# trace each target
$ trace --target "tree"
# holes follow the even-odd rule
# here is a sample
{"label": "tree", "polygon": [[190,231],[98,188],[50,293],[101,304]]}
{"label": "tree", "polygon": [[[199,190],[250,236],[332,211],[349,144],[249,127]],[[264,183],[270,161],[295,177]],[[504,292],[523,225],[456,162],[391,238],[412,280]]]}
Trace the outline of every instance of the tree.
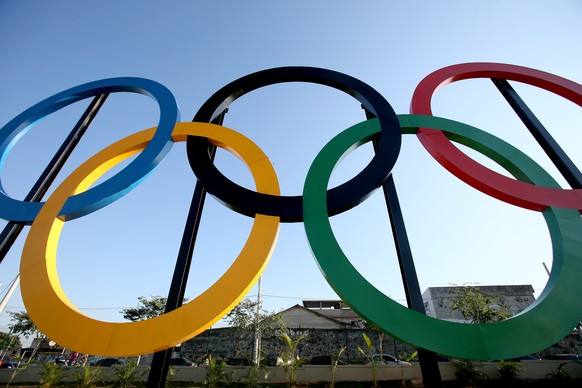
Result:
{"label": "tree", "polygon": [[7,312],[11,316],[10,321],[15,322],[9,325],[10,330],[14,335],[19,336],[23,336],[28,339],[31,336],[39,342],[46,337],[36,326],[26,311],[22,311],[18,312]]}
{"label": "tree", "polygon": [[[133,322],[145,320],[159,316],[163,314],[167,303],[167,298],[159,296],[151,296],[149,299],[141,295],[138,299],[138,306],[134,308],[129,308],[121,310],[124,318]],[[188,301],[184,297],[183,302]]]}
{"label": "tree", "polygon": [[[121,310],[124,318],[133,322],[147,320],[162,315],[165,310],[167,302],[167,298],[159,296],[150,296],[150,299],[143,296],[138,296],[138,306],[134,308],[129,308]],[[139,355],[136,365],[139,365],[141,358]],[[188,300],[184,297],[183,303]]]}
{"label": "tree", "polygon": [[9,334],[2,332],[0,332],[0,351],[9,349],[10,348],[21,348],[22,344],[20,339],[18,335],[13,334]]}
{"label": "tree", "polygon": [[455,297],[451,309],[460,311],[464,318],[471,323],[477,323],[497,322],[508,318],[513,315],[508,306],[499,301],[501,295],[483,292],[477,287],[465,285],[457,288]]}
{"label": "tree", "polygon": [[255,361],[260,358],[260,338],[263,333],[270,330],[274,330],[283,327],[280,315],[273,312],[269,312],[261,308],[258,302],[245,298],[226,315],[225,319],[230,326],[235,328],[235,333],[239,340],[237,343],[237,351],[249,355],[253,353],[248,351],[254,337],[259,344]]}
{"label": "tree", "polygon": [[301,364],[301,360],[299,359],[298,350],[299,343],[307,337],[303,334],[300,334],[297,338],[293,339],[286,332],[282,332],[279,334],[279,338],[285,347],[285,350],[281,352],[280,357],[282,361],[282,366],[285,372],[286,376],[289,386],[295,386],[296,370]]}
{"label": "tree", "polygon": [[366,333],[362,333],[362,335],[366,345],[366,348],[364,349],[358,346],[358,350],[365,358],[369,359],[372,367],[373,379],[373,387],[377,387],[377,362],[374,356],[374,347],[371,340],[369,338]]}

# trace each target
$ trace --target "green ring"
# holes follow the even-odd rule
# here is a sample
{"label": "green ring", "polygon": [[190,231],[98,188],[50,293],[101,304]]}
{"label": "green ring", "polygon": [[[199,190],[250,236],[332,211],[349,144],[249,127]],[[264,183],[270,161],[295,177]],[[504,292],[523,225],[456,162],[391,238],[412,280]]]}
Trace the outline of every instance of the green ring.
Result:
{"label": "green ring", "polygon": [[[539,298],[523,312],[502,322],[482,324],[464,324],[435,319],[409,309],[386,296],[367,281],[352,265],[341,249],[334,236],[326,210],[326,191],[331,173],[340,160],[352,150],[369,141],[380,131],[376,120],[368,120],[347,129],[330,141],[319,153],[309,170],[303,191],[304,223],[306,232],[314,257],[327,281],[340,297],[365,320],[376,325],[390,335],[413,346],[433,351],[445,355],[467,359],[489,360],[508,359],[539,351],[556,343],[571,331],[580,321],[582,309],[582,283],[579,278],[582,273],[582,219],[576,210],[553,208],[547,208],[542,213],[548,225],[553,249],[553,265],[549,281]],[[431,116],[411,115],[398,115],[404,133],[416,133],[418,127],[441,129],[450,139],[479,151],[498,163],[519,179],[550,187],[559,187],[552,177],[526,155],[500,139],[476,128],[454,121]]]}

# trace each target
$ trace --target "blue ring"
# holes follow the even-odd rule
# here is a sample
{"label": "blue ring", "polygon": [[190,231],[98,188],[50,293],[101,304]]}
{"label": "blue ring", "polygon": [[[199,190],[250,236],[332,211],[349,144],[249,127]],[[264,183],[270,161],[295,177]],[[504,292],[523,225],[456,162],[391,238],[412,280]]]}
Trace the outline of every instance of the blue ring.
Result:
{"label": "blue ring", "polygon": [[[111,178],[92,188],[69,198],[64,206],[60,216],[67,220],[81,217],[105,206],[129,192],[154,169],[169,151],[173,143],[171,136],[175,123],[179,120],[179,110],[173,94],[164,86],[152,80],[132,77],[121,77],[101,80],[77,86],[61,92],[40,102],[18,115],[0,130],[0,172],[9,152],[19,139],[42,118],[80,100],[106,93],[127,92],[144,94],[156,100],[160,108],[160,115],[158,129],[150,143],[133,161]],[[0,218],[19,223],[30,224],[35,218],[44,203],[20,201],[10,197],[6,194],[0,178]]]}

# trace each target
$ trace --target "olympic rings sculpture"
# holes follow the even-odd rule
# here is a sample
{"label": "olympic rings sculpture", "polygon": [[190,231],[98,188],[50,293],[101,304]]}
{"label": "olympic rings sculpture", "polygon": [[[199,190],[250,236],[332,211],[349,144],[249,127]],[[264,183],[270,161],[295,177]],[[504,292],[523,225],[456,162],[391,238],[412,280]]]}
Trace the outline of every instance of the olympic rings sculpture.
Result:
{"label": "olympic rings sculpture", "polygon": [[[113,144],[90,158],[61,183],[45,203],[28,203],[10,198],[0,186],[0,217],[13,222],[32,225],[23,250],[21,264],[21,291],[26,308],[37,327],[50,338],[63,346],[96,355],[129,356],[150,353],[166,349],[195,336],[220,319],[238,303],[254,284],[267,264],[276,241],[280,222],[303,222],[314,257],[327,281],[347,304],[364,318],[394,337],[417,347],[452,356],[470,359],[505,359],[537,351],[557,342],[579,322],[582,303],[576,296],[582,289],[578,276],[582,271],[582,195],[580,190],[563,190],[541,167],[514,147],[491,135],[462,123],[432,116],[430,101],[435,90],[449,82],[476,77],[510,79],[542,87],[582,106],[582,86],[557,76],[520,66],[490,63],[468,63],[440,69],[426,77],[416,88],[411,105],[411,115],[396,115],[388,102],[371,87],[352,77],[329,70],[305,67],[288,67],[265,70],[241,78],[219,90],[200,108],[192,124],[179,122],[177,106],[169,90],[152,81],[135,78],[115,78],[82,85],[57,94],[28,109],[0,129],[0,152],[3,161],[16,140],[39,119],[73,102],[102,93],[130,91],[146,94],[156,99],[161,107],[159,126],[132,135]],[[349,209],[363,201],[386,181],[399,154],[402,134],[415,134],[435,159],[456,176],[482,192],[512,204],[541,212],[548,225],[553,247],[553,262],[550,280],[539,298],[523,312],[502,322],[472,325],[442,321],[404,307],[384,295],[359,274],[339,247],[330,226],[329,217]],[[159,317],[144,321],[128,323],[102,322],[86,316],[72,304],[60,286],[56,266],[56,253],[60,231],[66,221],[100,209],[131,190],[153,170],[175,141],[186,141],[189,162],[199,182],[207,191],[233,210],[255,218],[248,241],[233,264],[217,282],[191,302]],[[375,117],[342,131],[324,147],[314,160],[306,178],[302,197],[280,197],[276,175],[266,155],[243,135],[219,125],[209,124],[235,99],[258,88],[280,82],[312,82],[332,87],[352,95]],[[333,189],[327,189],[330,173],[343,155],[360,145],[371,140],[377,142],[377,152],[369,164],[353,179]],[[256,182],[256,192],[240,187],[223,176],[214,166],[208,152],[209,145],[223,147],[236,154],[247,164]],[[514,180],[488,170],[459,151],[449,140],[469,146],[495,161],[515,176]],[[105,182],[90,188],[101,175],[125,158],[142,152],[121,171]],[[73,325],[82,325],[85,330],[72,332],[51,318],[56,315]]]}

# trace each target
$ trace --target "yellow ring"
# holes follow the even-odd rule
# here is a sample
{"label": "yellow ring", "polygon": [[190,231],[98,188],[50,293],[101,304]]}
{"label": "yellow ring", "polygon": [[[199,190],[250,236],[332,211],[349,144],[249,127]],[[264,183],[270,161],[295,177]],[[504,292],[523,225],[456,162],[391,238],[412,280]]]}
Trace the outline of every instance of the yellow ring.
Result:
{"label": "yellow ring", "polygon": [[[261,274],[271,256],[279,232],[279,217],[256,215],[248,240],[233,264],[210,288],[193,300],[172,312],[146,321],[121,323],[105,322],[88,317],[76,308],[67,297],[59,282],[56,263],[56,254],[59,238],[64,222],[57,217],[69,195],[86,189],[109,169],[128,157],[144,149],[154,134],[156,128],[151,128],[122,139],[96,154],[71,174],[54,192],[46,202],[33,223],[24,247],[21,263],[21,290],[24,303],[31,318],[40,330],[59,345],[84,353],[107,356],[132,356],[151,353],[169,348],[195,336],[219,320],[245,296]],[[276,195],[280,193],[276,174],[266,155],[249,139],[230,129],[212,124],[180,122],[176,124],[172,136],[173,141],[185,141],[188,134],[207,137],[212,144],[228,150],[238,156],[250,169],[259,192]],[[72,326],[83,330],[69,330]]]}

